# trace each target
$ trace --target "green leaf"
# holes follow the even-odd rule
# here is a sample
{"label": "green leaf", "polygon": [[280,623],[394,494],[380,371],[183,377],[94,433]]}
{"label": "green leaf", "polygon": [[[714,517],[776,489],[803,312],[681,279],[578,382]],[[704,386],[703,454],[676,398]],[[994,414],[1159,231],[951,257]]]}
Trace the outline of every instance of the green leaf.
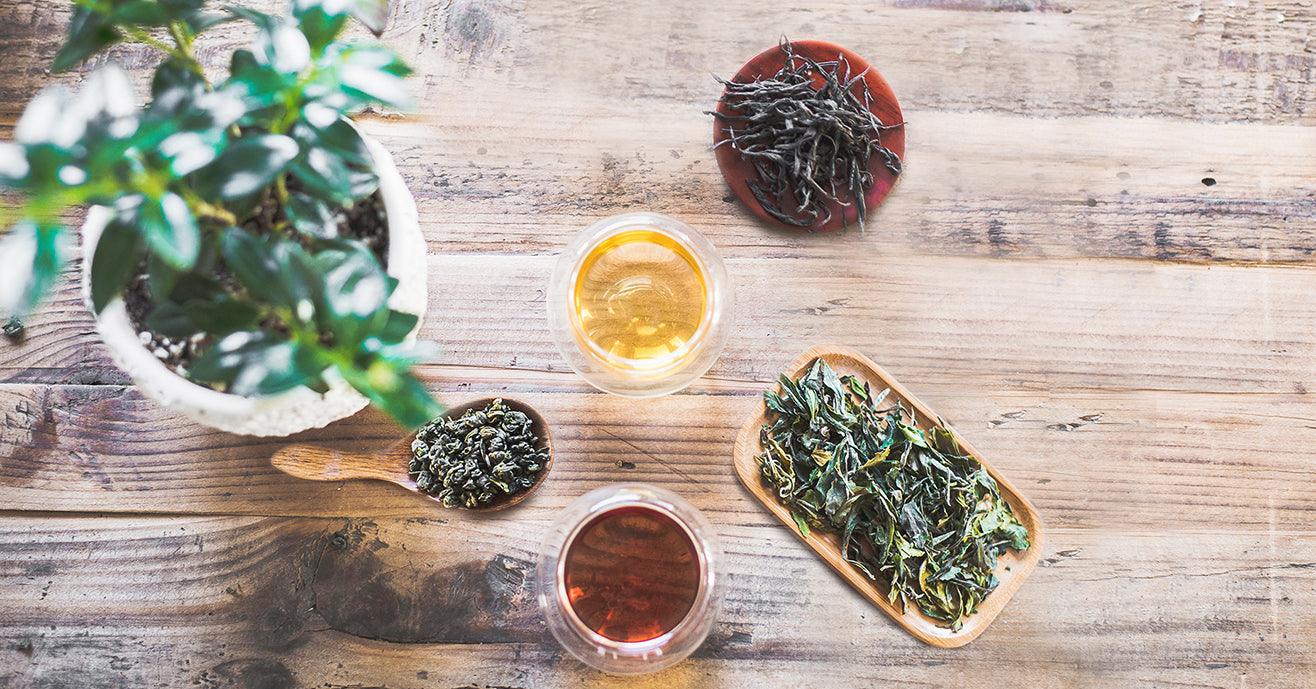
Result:
{"label": "green leaf", "polygon": [[200,249],[200,231],[188,205],[180,196],[172,192],[166,192],[157,200],[145,199],[138,210],[137,221],[141,232],[152,252],[177,269],[188,270],[195,264]]}
{"label": "green leaf", "polygon": [[223,243],[223,255],[231,270],[251,296],[257,300],[289,309],[296,320],[310,328],[320,328],[319,318],[326,315],[320,307],[320,295],[323,290],[323,278],[314,261],[297,243],[287,240],[272,241],[259,239],[239,228],[231,228],[225,232]]}
{"label": "green leaf", "polygon": [[298,27],[305,36],[310,46],[312,55],[317,57],[323,54],[325,47],[335,40],[342,31],[348,18],[346,14],[333,14],[325,9],[329,3],[315,3],[308,7],[301,7],[309,3],[299,2],[294,2],[294,14],[298,20]]}
{"label": "green leaf", "polygon": [[227,292],[217,277],[193,271],[179,275],[172,290],[166,297],[181,304],[196,300],[204,300],[213,301],[227,298]]}
{"label": "green leaf", "polygon": [[164,301],[158,303],[147,318],[145,322],[146,327],[152,331],[173,338],[188,338],[200,331],[184,308],[175,302],[171,301]]}
{"label": "green leaf", "polygon": [[383,32],[387,18],[388,0],[293,0],[293,15],[299,18],[315,13],[335,18],[353,15],[377,37]]}
{"label": "green leaf", "polygon": [[378,337],[384,342],[390,344],[400,343],[414,330],[419,320],[417,315],[403,312],[390,310],[387,320],[378,333]]}
{"label": "green leaf", "polygon": [[[356,169],[369,170],[373,163],[373,159],[359,131],[344,117],[336,114],[331,117],[325,117],[324,109],[317,108],[313,103],[304,108],[310,132],[303,132],[307,137],[307,143],[314,142],[348,165]],[[317,112],[322,113],[316,118],[329,120],[324,124],[311,124],[309,115]]]}
{"label": "green leaf", "polygon": [[169,57],[157,67],[152,80],[152,100],[159,100],[164,97],[165,93],[179,89],[187,91],[204,88],[205,82],[202,76],[198,74],[186,63],[174,57]]}
{"label": "green leaf", "polygon": [[205,197],[231,200],[250,196],[271,185],[274,181],[298,155],[299,147],[293,139],[282,135],[265,134],[245,137],[232,144],[213,162],[195,173],[197,191]]}
{"label": "green leaf", "polygon": [[269,244],[253,236],[245,230],[235,227],[231,227],[223,232],[221,251],[226,263],[240,282],[252,296],[259,300],[274,303],[282,302],[276,298],[280,294],[279,285],[279,265],[273,254]]}
{"label": "green leaf", "polygon": [[[153,99],[141,118],[146,124],[155,126],[152,131],[158,141],[176,132],[185,131],[204,133],[210,138],[215,138],[248,113],[248,107],[243,93],[236,89],[228,88],[212,91],[202,81],[187,78],[184,72],[178,72],[167,78],[161,78],[158,71],[156,82],[153,86]],[[144,148],[154,148],[150,141],[140,139],[136,142]]]}
{"label": "green leaf", "polygon": [[797,512],[793,511],[790,514],[797,526],[801,535],[807,539],[810,535],[810,529],[804,516]]}
{"label": "green leaf", "polygon": [[[330,390],[330,386],[321,373],[307,378],[309,379],[303,383],[304,386],[322,395],[326,393]],[[312,351],[307,348],[300,348],[298,352]],[[327,363],[324,368],[328,367]]]}
{"label": "green leaf", "polygon": [[171,295],[180,279],[184,274],[157,256],[148,252],[146,273],[148,289],[153,298],[158,301],[170,299]]}
{"label": "green leaf", "polygon": [[345,342],[357,343],[376,326],[384,324],[388,317],[385,303],[388,295],[386,275],[372,254],[362,249],[345,255],[340,252],[323,252],[317,259],[317,266],[323,276],[324,301],[333,317],[331,328]]}
{"label": "green leaf", "polygon": [[13,316],[26,316],[61,276],[64,263],[65,247],[64,228],[57,224],[41,224],[25,218],[12,227],[0,240],[0,265],[6,268],[0,272],[0,315]]}
{"label": "green leaf", "polygon": [[279,265],[280,287],[284,295],[284,303],[293,308],[298,321],[310,328],[320,329],[324,327],[326,314],[321,297],[324,291],[323,274],[316,264],[314,259],[297,243],[287,240],[278,242],[274,248],[274,253]]}
{"label": "green leaf", "polygon": [[351,47],[342,54],[342,63],[337,71],[338,78],[344,90],[354,94],[365,104],[373,102],[405,110],[415,105],[403,78],[412,71],[388,48],[382,46]]}
{"label": "green leaf", "polygon": [[264,125],[267,129],[281,113],[284,106],[283,97],[285,90],[296,89],[296,76],[282,74],[270,67],[259,63],[250,51],[241,48],[233,53],[230,66],[230,78],[217,90],[234,94],[243,101],[246,111],[242,119],[243,123]]}
{"label": "green leaf", "polygon": [[133,83],[126,73],[114,63],[109,63],[93,71],[85,80],[77,97],[77,107],[82,110],[87,121],[87,137],[105,137],[118,140],[126,139],[136,131],[139,111]]}
{"label": "green leaf", "polygon": [[174,301],[161,301],[147,319],[147,326],[154,331],[173,337],[188,337],[200,331],[218,336],[256,328],[262,315],[260,308],[251,303],[227,297],[221,294],[202,299],[191,299],[181,303]]}
{"label": "green leaf", "polygon": [[287,218],[298,232],[305,235],[325,239],[338,238],[338,223],[334,211],[323,201],[306,193],[295,192],[290,195],[284,209]]}
{"label": "green leaf", "polygon": [[[292,166],[292,172],[311,193],[345,207],[375,191],[379,182],[370,166],[370,155],[358,132],[345,120],[336,117],[333,123],[323,128],[318,128],[305,121],[295,124],[291,133],[301,145],[302,154]],[[317,110],[308,106],[307,110],[313,113]]]}
{"label": "green leaf", "polygon": [[442,408],[407,368],[404,363],[378,358],[365,367],[339,365],[338,370],[349,383],[383,411],[407,428],[416,428],[441,414]]}
{"label": "green leaf", "polygon": [[141,238],[133,226],[121,222],[116,218],[111,218],[99,237],[90,268],[90,281],[93,310],[98,314],[111,299],[124,289],[138,268],[143,247]]}
{"label": "green leaf", "polygon": [[236,15],[253,23],[259,28],[253,43],[253,55],[260,64],[271,67],[280,73],[289,74],[299,73],[309,65],[311,57],[311,48],[306,36],[288,22],[284,18],[230,5],[228,9]]}
{"label": "green leaf", "polygon": [[188,371],[188,376],[198,381],[228,383],[229,393],[248,397],[275,394],[299,387],[318,373],[305,370],[297,364],[306,360],[298,355],[299,345],[267,331],[243,331],[227,335],[203,354]]}
{"label": "green leaf", "polygon": [[184,306],[190,321],[209,334],[220,336],[243,330],[249,330],[255,328],[263,314],[262,310],[253,303],[230,298],[217,301],[193,301]]}
{"label": "green leaf", "polygon": [[52,72],[63,72],[75,67],[88,57],[120,40],[121,34],[112,24],[107,16],[101,12],[84,6],[80,6],[75,9],[71,18],[65,42],[57,52],[52,65]]}
{"label": "green leaf", "polygon": [[204,167],[216,159],[223,144],[223,134],[217,131],[205,132],[183,131],[169,135],[159,143],[157,151],[168,163],[170,173],[176,177],[183,177]]}
{"label": "green leaf", "polygon": [[207,82],[186,63],[170,58],[158,68],[152,84],[153,99],[143,119],[168,121],[172,126],[168,132],[183,131],[206,132],[212,130],[224,130],[241,119],[248,111],[245,93],[226,84],[218,89],[211,89]]}

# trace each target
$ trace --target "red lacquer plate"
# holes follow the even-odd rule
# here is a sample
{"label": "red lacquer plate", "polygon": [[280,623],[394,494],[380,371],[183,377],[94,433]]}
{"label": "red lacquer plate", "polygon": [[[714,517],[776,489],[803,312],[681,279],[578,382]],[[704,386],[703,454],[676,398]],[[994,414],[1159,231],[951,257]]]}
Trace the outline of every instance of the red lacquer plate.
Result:
{"label": "red lacquer plate", "polygon": [[[903,116],[896,98],[889,84],[867,61],[845,48],[821,41],[792,41],[790,45],[794,54],[822,62],[836,61],[839,57],[848,63],[850,76],[862,73],[871,97],[870,111],[885,125],[900,124],[901,126],[883,130],[881,142],[903,160],[905,152],[905,132]],[[844,207],[834,203],[828,204],[833,216],[828,221],[816,227],[797,227],[780,222],[765,212],[747,185],[755,175],[754,166],[729,144],[717,145],[730,137],[726,125],[720,118],[714,118],[714,145],[719,168],[736,196],[759,217],[776,226],[805,231],[830,231],[846,226],[857,226],[858,210],[854,203]],[[730,81],[740,83],[749,83],[762,78],[771,78],[785,65],[786,55],[779,47],[775,46],[750,59]],[[887,169],[881,156],[873,155],[868,170],[873,174],[873,183],[864,196],[869,217],[890,192],[898,177]],[[719,99],[716,110],[720,113],[728,115],[736,114]],[[857,83],[851,90],[858,95],[861,90]]]}

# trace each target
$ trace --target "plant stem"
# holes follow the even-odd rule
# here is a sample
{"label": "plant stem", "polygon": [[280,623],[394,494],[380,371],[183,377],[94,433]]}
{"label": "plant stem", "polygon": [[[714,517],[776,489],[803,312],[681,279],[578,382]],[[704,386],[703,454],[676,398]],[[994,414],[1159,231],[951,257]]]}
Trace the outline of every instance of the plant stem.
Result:
{"label": "plant stem", "polygon": [[276,177],[275,188],[276,197],[281,208],[286,206],[289,196],[286,180],[286,175],[281,174]]}
{"label": "plant stem", "polygon": [[195,37],[184,23],[180,21],[172,21],[169,26],[169,33],[178,46],[175,56],[184,61],[189,69],[200,77],[209,87],[209,82],[200,63],[196,58],[193,43]]}
{"label": "plant stem", "polygon": [[194,210],[199,215],[207,216],[221,221],[231,225],[237,224],[237,219],[235,215],[229,211],[223,208],[197,198],[193,197],[188,199],[189,204]]}
{"label": "plant stem", "polygon": [[195,64],[195,60],[184,54],[178,49],[152,36],[147,32],[137,27],[124,25],[120,27],[128,37],[137,42],[145,44],[155,48],[173,57]]}
{"label": "plant stem", "polygon": [[179,51],[193,62],[196,62],[192,44],[192,36],[185,25],[181,22],[175,21],[170,23],[169,28],[170,33],[177,44]]}

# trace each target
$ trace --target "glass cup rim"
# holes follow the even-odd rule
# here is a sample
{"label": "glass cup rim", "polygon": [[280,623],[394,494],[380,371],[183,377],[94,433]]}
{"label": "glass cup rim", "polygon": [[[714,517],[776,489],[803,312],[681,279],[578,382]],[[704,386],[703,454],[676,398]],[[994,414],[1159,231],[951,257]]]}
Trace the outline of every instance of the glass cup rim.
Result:
{"label": "glass cup rim", "polygon": [[[709,605],[713,590],[711,566],[704,540],[697,535],[680,515],[668,507],[637,496],[603,502],[591,509],[567,535],[561,547],[556,567],[554,587],[559,608],[575,632],[582,635],[592,644],[603,647],[619,655],[641,657],[668,644],[698,624]],[[699,583],[695,599],[679,622],[661,635],[640,641],[626,642],[607,637],[594,630],[583,621],[570,603],[565,584],[566,554],[583,529],[612,511],[637,506],[655,511],[667,517],[677,524],[694,548],[699,566]]]}
{"label": "glass cup rim", "polygon": [[[734,294],[729,274],[716,248],[707,237],[683,221],[657,212],[642,210],[618,214],[598,220],[572,237],[559,255],[552,272],[545,298],[551,340],[567,364],[593,386],[605,392],[633,398],[651,398],[676,392],[690,385],[707,371],[721,354],[730,335]],[[658,366],[628,368],[626,359],[606,356],[584,333],[575,310],[574,291],[586,258],[593,249],[610,237],[631,230],[651,230],[692,259],[704,283],[705,307],[695,334],[678,353],[666,355]]]}
{"label": "glass cup rim", "polygon": [[[608,673],[624,675],[657,671],[683,660],[704,643],[721,609],[727,583],[724,556],[717,530],[699,510],[675,492],[655,485],[631,481],[598,487],[575,499],[559,513],[545,533],[539,549],[536,567],[536,599],[549,631],[563,649],[585,664]],[[574,614],[564,590],[563,562],[567,548],[587,523],[612,510],[639,504],[673,520],[687,532],[701,562],[699,589],[689,611],[672,629],[655,638],[637,642],[618,642],[593,632]]]}
{"label": "glass cup rim", "polygon": [[577,287],[587,259],[596,248],[611,238],[631,232],[653,231],[678,245],[694,263],[702,284],[705,303],[698,326],[689,339],[673,352],[661,358],[669,360],[657,367],[640,367],[629,363],[635,360],[610,354],[586,335],[578,312],[573,303],[567,312],[573,336],[586,352],[604,364],[633,374],[637,378],[659,378],[686,365],[705,345],[716,314],[716,307],[721,296],[715,288],[712,273],[703,255],[706,249],[697,245],[685,228],[665,216],[646,212],[632,212],[610,217],[586,230],[584,235],[590,239],[577,250],[566,285],[568,290],[568,303],[574,301]]}

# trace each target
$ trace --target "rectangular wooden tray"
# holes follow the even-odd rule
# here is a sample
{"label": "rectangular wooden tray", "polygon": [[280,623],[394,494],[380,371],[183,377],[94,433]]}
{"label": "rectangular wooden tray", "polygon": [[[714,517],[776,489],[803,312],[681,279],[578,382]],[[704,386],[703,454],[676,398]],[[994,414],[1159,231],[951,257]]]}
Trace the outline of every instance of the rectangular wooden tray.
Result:
{"label": "rectangular wooden tray", "polygon": [[870,580],[846,561],[840,551],[839,535],[813,530],[807,539],[801,535],[788,510],[761,481],[756,455],[760,452],[760,428],[768,421],[768,410],[761,399],[755,411],[738,432],[733,451],[734,469],[745,488],[859,592],[917,638],[931,645],[947,648],[964,645],[980,635],[993,620],[1039,561],[1043,546],[1043,536],[1039,517],[1033,506],[988,462],[934,413],[867,357],[843,347],[827,345],[812,348],[792,363],[784,373],[797,380],[815,359],[822,358],[841,376],[850,375],[870,383],[874,393],[889,387],[888,403],[899,402],[912,412],[915,425],[925,430],[938,425],[950,431],[962,453],[974,456],[998,483],[1001,493],[1029,534],[1030,547],[1022,553],[1009,550],[999,558],[996,572],[1000,584],[963,623],[958,632],[945,628],[913,606],[904,614],[887,600],[888,589]]}

